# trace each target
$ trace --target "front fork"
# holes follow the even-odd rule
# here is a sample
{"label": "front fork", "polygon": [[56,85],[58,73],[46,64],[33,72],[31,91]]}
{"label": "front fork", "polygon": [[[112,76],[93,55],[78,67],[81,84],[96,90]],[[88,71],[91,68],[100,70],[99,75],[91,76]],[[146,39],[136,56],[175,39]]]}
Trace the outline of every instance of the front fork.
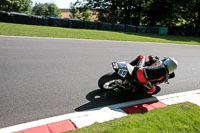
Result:
{"label": "front fork", "polygon": [[[117,87],[125,89],[126,88],[122,85],[116,80],[115,83]],[[123,83],[122,82],[122,84],[123,84]]]}

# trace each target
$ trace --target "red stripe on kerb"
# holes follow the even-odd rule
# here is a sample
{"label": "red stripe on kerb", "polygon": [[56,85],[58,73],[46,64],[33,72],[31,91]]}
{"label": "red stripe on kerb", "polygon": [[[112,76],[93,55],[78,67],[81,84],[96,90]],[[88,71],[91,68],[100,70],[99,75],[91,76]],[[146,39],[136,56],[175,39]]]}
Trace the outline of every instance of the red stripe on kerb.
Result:
{"label": "red stripe on kerb", "polygon": [[49,129],[51,132],[52,133],[59,133],[67,131],[75,130],[76,129],[72,123],[68,120],[64,120],[66,121],[55,122],[57,123],[52,123],[47,125]]}
{"label": "red stripe on kerb", "polygon": [[151,102],[143,104],[136,105],[120,108],[128,114],[131,114],[145,112],[152,110],[157,108],[166,107],[167,105],[159,101],[154,101],[156,102]]}
{"label": "red stripe on kerb", "polygon": [[23,132],[21,133],[51,133],[48,128],[47,125],[42,125],[44,126],[40,126],[27,129],[24,130],[19,132],[19,133]]}
{"label": "red stripe on kerb", "polygon": [[59,133],[68,131],[75,130],[77,128],[71,121],[67,120],[63,121],[62,121],[49,124],[41,126],[31,128],[27,129],[17,132],[15,133]]}

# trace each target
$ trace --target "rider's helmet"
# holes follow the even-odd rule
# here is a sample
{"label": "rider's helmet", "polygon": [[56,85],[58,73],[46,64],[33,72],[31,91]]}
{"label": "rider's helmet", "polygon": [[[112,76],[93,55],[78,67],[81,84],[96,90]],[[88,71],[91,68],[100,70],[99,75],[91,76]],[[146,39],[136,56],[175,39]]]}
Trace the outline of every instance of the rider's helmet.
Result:
{"label": "rider's helmet", "polygon": [[169,73],[169,74],[173,72],[174,72],[177,67],[178,63],[174,58],[169,57],[169,58],[164,59],[163,62],[163,63],[167,69]]}

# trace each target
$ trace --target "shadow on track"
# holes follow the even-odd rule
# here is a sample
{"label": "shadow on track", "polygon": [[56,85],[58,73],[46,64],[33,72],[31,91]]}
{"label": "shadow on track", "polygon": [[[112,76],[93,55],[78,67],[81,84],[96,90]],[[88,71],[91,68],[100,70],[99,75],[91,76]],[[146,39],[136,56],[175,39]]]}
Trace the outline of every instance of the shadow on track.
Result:
{"label": "shadow on track", "polygon": [[119,103],[130,101],[142,99],[150,97],[152,97],[141,92],[134,92],[134,93],[130,91],[114,92],[116,91],[103,91],[99,89],[97,89],[87,94],[86,99],[89,100],[89,103],[88,103],[76,108],[75,111],[82,111],[95,108],[106,106]]}

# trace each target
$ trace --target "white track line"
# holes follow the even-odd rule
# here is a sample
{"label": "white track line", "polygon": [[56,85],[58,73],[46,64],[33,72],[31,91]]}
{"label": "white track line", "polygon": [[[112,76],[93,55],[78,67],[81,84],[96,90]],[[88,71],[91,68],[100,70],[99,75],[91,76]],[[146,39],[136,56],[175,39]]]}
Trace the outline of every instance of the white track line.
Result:
{"label": "white track line", "polygon": [[[91,42],[96,41],[110,42],[114,42],[118,43],[122,42],[129,43],[134,44],[132,43],[137,44],[155,44],[170,45],[181,45],[183,44],[168,43],[151,42],[145,42],[129,41],[125,41],[109,40],[102,40],[90,39],[86,39],[70,38],[64,38],[48,37],[41,37],[31,36],[33,37],[29,36],[12,36],[4,35],[0,35],[0,38],[20,38],[35,39],[53,39],[57,40],[55,39],[59,40],[57,39],[64,40],[72,40],[77,41],[75,40],[89,41],[93,41]],[[184,44],[185,47],[185,45],[195,47],[199,47],[199,45],[196,45]]]}

